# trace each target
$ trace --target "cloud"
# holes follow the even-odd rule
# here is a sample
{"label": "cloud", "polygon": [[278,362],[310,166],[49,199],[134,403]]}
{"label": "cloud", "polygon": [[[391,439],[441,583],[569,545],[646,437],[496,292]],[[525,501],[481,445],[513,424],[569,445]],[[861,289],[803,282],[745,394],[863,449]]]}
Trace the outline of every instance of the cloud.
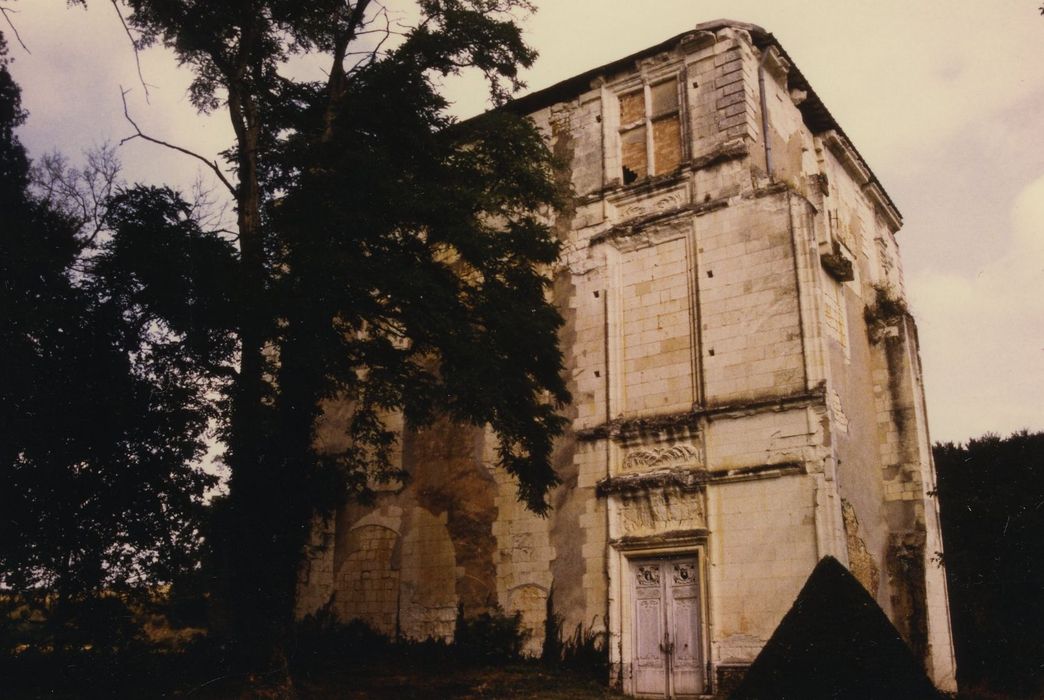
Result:
{"label": "cloud", "polygon": [[[178,67],[172,53],[163,47],[152,48],[141,53],[142,72],[150,88],[150,99],[147,103],[136,70],[131,43],[110,7],[98,2],[88,11],[55,2],[24,5],[17,17],[20,33],[33,53],[29,54],[12,48],[12,73],[23,90],[23,104],[31,112],[27,124],[18,133],[34,158],[56,149],[75,160],[83,150],[105,142],[114,143],[134,132],[124,118],[120,90],[128,88],[127,100],[132,115],[147,133],[213,158],[232,142],[232,129],[227,117],[220,114],[201,118],[185,96],[192,75],[188,69]],[[135,140],[122,147],[119,154],[124,164],[124,176],[128,181],[189,187],[202,167],[197,161],[159,146]]]}
{"label": "cloud", "polygon": [[1007,250],[998,258],[982,266],[974,276],[964,276],[927,268],[908,279],[908,289],[918,318],[929,402],[928,411],[934,440],[964,440],[989,431],[1004,434],[1024,427],[1039,428],[1044,410],[1044,210],[1044,175],[1024,186],[1012,205]]}
{"label": "cloud", "polygon": [[[534,90],[660,42],[703,21],[724,17],[756,23],[775,34],[884,183],[906,217],[907,225],[899,237],[911,295],[921,326],[931,425],[935,439],[963,439],[990,430],[1003,432],[1020,427],[1044,428],[1041,317],[1037,298],[1044,298],[1041,258],[1044,241],[1044,153],[1038,146],[1039,116],[1044,108],[1044,21],[1038,15],[1039,0],[1000,3],[954,0],[944,3],[912,3],[907,0],[843,0],[814,4],[799,0],[657,0],[646,12],[630,0],[588,0],[581,2],[543,2],[540,12],[526,21],[528,39],[542,56],[523,76]],[[19,30],[34,53],[12,47],[13,70],[32,116],[19,133],[34,157],[56,147],[74,159],[84,147],[128,135],[119,97],[119,86],[135,88],[129,99],[133,115],[148,132],[213,157],[232,142],[227,115],[200,119],[184,95],[192,73],[176,67],[170,52],[160,48],[143,53],[145,78],[155,86],[151,105],[143,101],[128,40],[107,2],[93,2],[91,11],[67,10],[63,0],[26,0],[19,4]],[[189,187],[200,167],[195,160],[134,140],[121,149],[127,179]],[[456,116],[469,116],[487,107],[487,95],[480,77],[445,81]],[[320,77],[323,69],[300,61],[293,68],[301,75]],[[405,0],[389,3],[393,8],[413,5]]]}

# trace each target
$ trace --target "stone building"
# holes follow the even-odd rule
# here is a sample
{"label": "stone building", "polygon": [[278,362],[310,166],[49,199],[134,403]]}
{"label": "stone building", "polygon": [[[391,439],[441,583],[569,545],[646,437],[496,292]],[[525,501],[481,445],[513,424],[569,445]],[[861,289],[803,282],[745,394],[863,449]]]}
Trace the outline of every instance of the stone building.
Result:
{"label": "stone building", "polygon": [[301,574],[300,615],[328,604],[342,620],[360,618],[382,633],[450,639],[459,607],[467,617],[494,609],[521,613],[530,654],[541,653],[549,610],[565,632],[604,633],[614,681],[631,694],[656,697],[715,693],[754,660],[821,556],[832,555],[849,567],[894,622],[940,688],[955,689],[954,664],[930,449],[915,326],[906,310],[896,237],[901,215],[859,153],[773,36],[755,25],[717,20],[518,100],[511,107],[532,117],[567,165],[575,197],[554,223],[565,245],[553,292],[567,323],[561,334],[574,402],[567,410],[572,424],[556,448],[555,463],[563,483],[553,494],[550,517],[533,516],[518,503],[511,478],[493,468],[495,443],[485,431],[446,424],[403,433],[399,454],[410,481],[382,492],[375,507],[349,506],[321,528]]}

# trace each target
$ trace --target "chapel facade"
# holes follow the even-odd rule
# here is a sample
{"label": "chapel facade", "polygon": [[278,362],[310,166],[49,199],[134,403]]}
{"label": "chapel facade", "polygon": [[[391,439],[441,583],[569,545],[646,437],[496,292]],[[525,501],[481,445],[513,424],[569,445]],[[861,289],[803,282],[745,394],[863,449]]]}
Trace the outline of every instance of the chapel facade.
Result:
{"label": "chapel facade", "polygon": [[[566,167],[575,197],[554,223],[565,250],[555,274],[554,297],[566,322],[560,336],[574,403],[565,410],[570,423],[553,456],[562,484],[552,493],[550,517],[535,516],[518,503],[513,480],[495,467],[495,440],[485,431],[446,423],[404,432],[396,455],[411,479],[385,487],[374,506],[350,505],[318,528],[300,577],[299,615],[329,606],[341,620],[361,619],[383,634],[451,639],[458,614],[469,617],[496,609],[521,614],[528,653],[539,655],[548,629],[603,635],[614,681],[627,693],[645,697],[694,697],[718,693],[740,676],[769,638],[819,559],[829,554],[846,565],[883,608],[940,689],[955,690],[955,671],[939,525],[916,328],[906,309],[897,242],[901,216],[869,167],[774,37],[757,25],[717,20],[518,100],[509,107],[532,117]],[[331,406],[318,440],[335,444],[338,409]]]}

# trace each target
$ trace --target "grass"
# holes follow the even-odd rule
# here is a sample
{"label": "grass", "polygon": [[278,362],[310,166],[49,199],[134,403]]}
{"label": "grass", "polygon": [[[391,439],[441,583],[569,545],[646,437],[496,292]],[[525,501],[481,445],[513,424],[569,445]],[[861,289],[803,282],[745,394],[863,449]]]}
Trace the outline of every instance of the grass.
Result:
{"label": "grass", "polygon": [[[412,659],[409,655],[376,659],[344,659],[343,663],[325,662],[294,674],[294,688],[300,700],[359,700],[364,699],[441,700],[451,698],[466,700],[516,700],[535,698],[546,700],[600,700],[626,697],[607,688],[589,673],[553,668],[536,661],[516,661],[487,665],[470,665],[446,659],[437,662],[430,655]],[[115,657],[88,654],[68,655],[62,660],[46,655],[31,655],[16,661],[0,658],[0,696],[5,700],[95,698],[186,698],[209,700],[257,697],[242,677],[223,675],[220,663],[210,652],[204,655],[189,652],[177,654],[125,654]],[[1010,700],[1013,696],[977,690],[960,692],[954,700]]]}
{"label": "grass", "polygon": [[359,667],[327,672],[313,679],[303,679],[297,684],[300,697],[309,700],[381,698],[428,700],[459,698],[468,700],[489,699],[544,698],[550,700],[581,700],[625,697],[580,674],[550,669],[537,663],[514,662],[496,667],[445,667],[441,669],[400,667]]}
{"label": "grass", "polygon": [[[380,698],[431,700],[450,698],[511,700],[525,698],[546,698],[550,700],[588,700],[623,697],[587,673],[552,668],[537,661],[510,661],[473,665],[434,653],[411,654],[351,655],[337,661],[328,657],[293,671],[293,685],[299,699],[308,700]],[[5,699],[52,698],[197,698],[205,700],[254,697],[257,684],[249,685],[245,677],[227,674],[217,649],[203,648],[180,653],[126,652],[120,654],[68,653],[62,656],[32,653],[0,659],[0,696]]]}

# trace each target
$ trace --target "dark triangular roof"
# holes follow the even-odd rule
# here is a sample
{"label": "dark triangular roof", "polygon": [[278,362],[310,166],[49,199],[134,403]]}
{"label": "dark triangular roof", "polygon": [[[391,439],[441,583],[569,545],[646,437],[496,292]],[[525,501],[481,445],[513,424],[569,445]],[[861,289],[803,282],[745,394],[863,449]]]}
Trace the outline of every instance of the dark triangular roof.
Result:
{"label": "dark triangular roof", "polygon": [[748,671],[740,686],[730,696],[731,700],[814,700],[824,698],[843,700],[879,699],[884,700],[935,699],[939,696],[920,664],[876,602],[844,566],[832,557],[826,557],[818,563],[794,603]]}

